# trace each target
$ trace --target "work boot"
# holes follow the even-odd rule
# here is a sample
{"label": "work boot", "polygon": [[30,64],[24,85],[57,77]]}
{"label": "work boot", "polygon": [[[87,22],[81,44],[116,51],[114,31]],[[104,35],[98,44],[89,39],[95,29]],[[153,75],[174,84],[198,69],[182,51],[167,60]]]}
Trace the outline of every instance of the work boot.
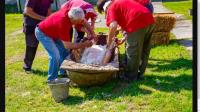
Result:
{"label": "work boot", "polygon": [[140,72],[138,72],[138,75],[137,80],[140,81],[144,80],[144,75]]}
{"label": "work boot", "polygon": [[26,46],[26,50],[24,59],[24,63],[23,68],[27,74],[28,73],[32,71],[31,70],[32,64],[36,54],[37,47],[32,47]]}

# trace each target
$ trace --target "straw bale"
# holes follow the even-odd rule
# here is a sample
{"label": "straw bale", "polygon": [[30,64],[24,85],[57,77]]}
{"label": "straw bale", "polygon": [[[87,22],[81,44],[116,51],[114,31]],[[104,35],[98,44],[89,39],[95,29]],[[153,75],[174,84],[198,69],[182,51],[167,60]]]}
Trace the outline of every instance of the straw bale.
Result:
{"label": "straw bale", "polygon": [[154,32],[151,39],[151,45],[154,45],[152,46],[157,45],[165,45],[169,43],[170,36],[170,32]]}
{"label": "straw bale", "polygon": [[176,20],[175,16],[171,14],[154,14],[155,23],[155,27],[154,32],[167,32],[171,31],[174,27]]}

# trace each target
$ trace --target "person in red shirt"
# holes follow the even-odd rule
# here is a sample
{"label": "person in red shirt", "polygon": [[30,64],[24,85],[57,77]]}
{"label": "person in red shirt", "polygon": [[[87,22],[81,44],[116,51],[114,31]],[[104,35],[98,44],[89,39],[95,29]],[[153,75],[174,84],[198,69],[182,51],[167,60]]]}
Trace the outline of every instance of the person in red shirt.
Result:
{"label": "person in red shirt", "polygon": [[[82,0],[70,0],[68,1],[60,7],[62,8],[60,9],[66,10],[74,7],[78,7],[82,8],[85,14],[85,18],[88,22],[89,18],[91,21],[91,26],[94,31],[94,29],[95,21],[97,17],[97,13],[96,12],[91,4]],[[74,38],[75,42],[77,42],[77,43],[81,41],[81,38],[82,40],[84,36],[87,31],[82,25],[76,25],[76,28],[75,28],[78,35]],[[71,41],[72,39],[73,29],[71,29]]]}
{"label": "person in red shirt", "polygon": [[[147,8],[148,8],[151,13],[153,13],[154,10],[151,0],[133,0],[136,1]],[[99,13],[100,11],[100,13],[104,11],[103,8],[103,4],[104,6],[105,2],[109,1],[109,0],[98,0],[97,3],[97,8]],[[113,0],[110,0],[111,2]]]}
{"label": "person in red shirt", "polygon": [[72,8],[69,10],[60,10],[54,13],[48,17],[40,23],[38,25],[35,30],[35,33],[36,37],[40,42],[48,53],[49,57],[49,63],[48,78],[48,82],[54,82],[58,75],[58,73],[59,69],[60,71],[60,74],[64,73],[64,70],[61,70],[60,69],[60,66],[63,61],[68,54],[69,56],[69,49],[75,49],[88,47],[92,45],[92,42],[90,41],[89,40],[82,43],[75,44],[70,42],[70,29],[71,29],[73,25],[81,24],[85,26],[90,33],[90,35],[95,36],[95,34],[90,25],[84,19],[85,16],[83,11],[81,8],[75,7],[77,8]]}
{"label": "person in red shirt", "polygon": [[[127,67],[126,73],[124,78],[128,81],[135,80],[142,78],[146,68],[148,61],[150,50],[150,42],[152,34],[154,27],[154,19],[152,13],[146,8],[141,4],[133,0],[114,0],[110,1],[106,1],[103,7],[107,15],[106,16],[106,23],[109,28],[109,31],[107,45],[109,47],[115,35],[117,28],[118,25],[125,31],[127,32],[126,45]],[[117,43],[120,44],[122,43],[120,39]],[[142,63],[140,65],[140,59]]]}

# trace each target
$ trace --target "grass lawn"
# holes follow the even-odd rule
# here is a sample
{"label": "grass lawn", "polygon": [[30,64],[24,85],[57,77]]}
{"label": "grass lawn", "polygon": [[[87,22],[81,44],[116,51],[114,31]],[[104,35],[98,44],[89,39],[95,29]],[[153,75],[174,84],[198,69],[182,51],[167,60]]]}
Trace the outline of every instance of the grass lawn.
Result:
{"label": "grass lawn", "polygon": [[163,5],[167,8],[178,14],[182,14],[188,19],[192,19],[192,16],[189,15],[188,10],[191,9],[192,9],[192,0],[169,0],[169,2],[163,2]]}
{"label": "grass lawn", "polygon": [[6,35],[15,31],[22,29],[23,22],[22,17],[24,16],[21,15],[20,17],[19,14],[6,14],[5,19],[6,19],[5,23],[6,29]]}
{"label": "grass lawn", "polygon": [[[6,15],[6,32],[8,36],[6,38],[6,108],[7,112],[95,112],[128,112],[132,111],[137,112],[137,111],[146,112],[192,112],[192,61],[191,57],[186,49],[180,45],[173,39],[168,46],[159,46],[152,48],[149,61],[149,64],[145,74],[145,80],[138,82],[133,82],[129,85],[121,82],[119,80],[115,79],[101,86],[89,87],[70,87],[69,98],[61,103],[55,103],[51,96],[50,91],[46,83],[48,66],[48,55],[40,45],[33,66],[33,74],[26,74],[22,69],[23,61],[23,57],[25,49],[24,34],[8,35],[8,34],[21,28],[22,15]],[[124,53],[124,49],[121,45],[120,50],[122,56]],[[98,29],[98,31],[108,32],[105,29]],[[14,20],[19,22],[13,22],[13,17],[18,18]]]}

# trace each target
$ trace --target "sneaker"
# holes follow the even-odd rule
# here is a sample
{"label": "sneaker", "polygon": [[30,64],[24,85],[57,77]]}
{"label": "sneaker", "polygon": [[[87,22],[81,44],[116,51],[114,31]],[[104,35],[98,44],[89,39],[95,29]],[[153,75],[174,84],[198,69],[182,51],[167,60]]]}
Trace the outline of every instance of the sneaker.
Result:
{"label": "sneaker", "polygon": [[144,80],[144,75],[139,72],[138,71],[138,75],[137,80],[139,81]]}
{"label": "sneaker", "polygon": [[52,80],[47,80],[47,83],[50,84],[56,84],[58,79],[57,78]]}
{"label": "sneaker", "polygon": [[30,69],[32,68],[27,68],[23,67],[24,71],[28,74],[30,74],[32,70]]}

